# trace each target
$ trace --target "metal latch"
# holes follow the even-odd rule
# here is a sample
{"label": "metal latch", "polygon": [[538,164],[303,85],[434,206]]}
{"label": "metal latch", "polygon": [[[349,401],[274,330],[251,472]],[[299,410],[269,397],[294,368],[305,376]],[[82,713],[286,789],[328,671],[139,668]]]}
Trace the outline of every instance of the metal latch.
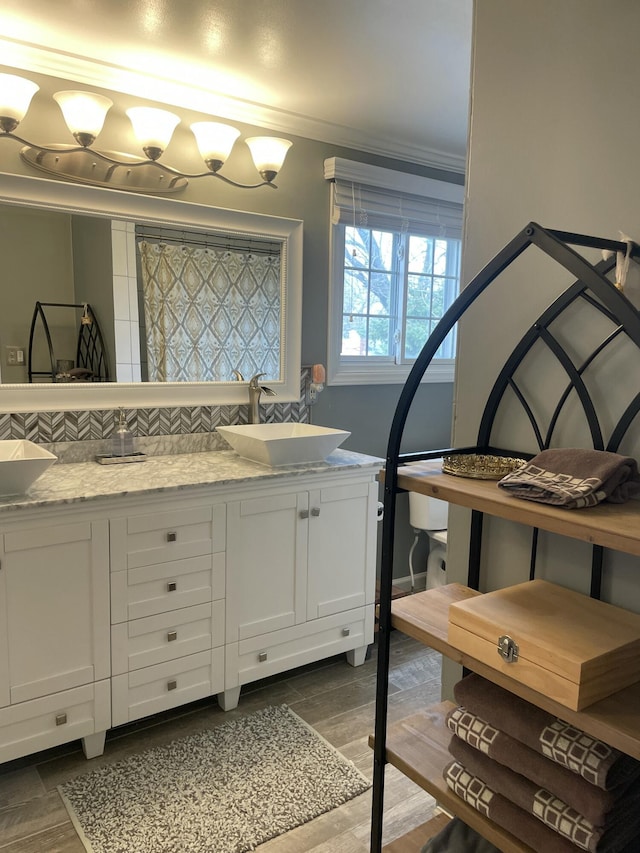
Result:
{"label": "metal latch", "polygon": [[515,641],[507,635],[502,635],[498,641],[497,650],[500,656],[507,662],[515,662],[518,660],[519,648]]}

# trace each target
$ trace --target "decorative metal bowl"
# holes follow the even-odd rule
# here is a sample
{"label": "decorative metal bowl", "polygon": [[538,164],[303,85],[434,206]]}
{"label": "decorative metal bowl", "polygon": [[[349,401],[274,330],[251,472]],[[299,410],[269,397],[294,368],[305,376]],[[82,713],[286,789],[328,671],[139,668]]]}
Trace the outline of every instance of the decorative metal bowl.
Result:
{"label": "decorative metal bowl", "polygon": [[443,457],[442,469],[444,473],[450,474],[455,476],[488,480],[498,480],[526,464],[526,459],[519,458],[480,454],[456,454]]}

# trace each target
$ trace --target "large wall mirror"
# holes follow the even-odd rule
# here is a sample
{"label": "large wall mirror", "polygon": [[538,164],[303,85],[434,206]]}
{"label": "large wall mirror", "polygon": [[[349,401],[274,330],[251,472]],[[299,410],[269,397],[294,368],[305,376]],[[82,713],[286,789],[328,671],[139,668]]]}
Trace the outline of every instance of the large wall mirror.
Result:
{"label": "large wall mirror", "polygon": [[[300,221],[70,184],[17,175],[4,177],[0,200],[0,243],[4,260],[0,338],[0,411],[19,411],[247,403],[247,380],[257,372],[283,402],[299,399],[302,278],[302,225]],[[87,345],[104,350],[103,364],[90,375],[75,359],[80,338],[95,317],[101,334]]]}

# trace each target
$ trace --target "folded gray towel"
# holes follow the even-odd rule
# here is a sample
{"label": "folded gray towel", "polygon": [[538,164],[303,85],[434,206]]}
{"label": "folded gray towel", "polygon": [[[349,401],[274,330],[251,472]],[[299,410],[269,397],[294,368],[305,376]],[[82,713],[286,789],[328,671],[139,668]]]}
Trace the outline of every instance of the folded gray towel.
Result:
{"label": "folded gray towel", "polygon": [[[447,713],[446,722],[448,727],[457,737],[494,761],[525,777],[540,788],[547,790],[583,816],[594,826],[603,826],[619,801],[628,794],[629,785],[623,783],[613,790],[604,790],[566,767],[535,750],[490,724],[464,707],[458,706]],[[454,757],[471,770],[463,756],[451,752]],[[636,782],[635,796],[640,806],[640,783]],[[484,778],[490,785],[492,780]],[[484,776],[478,769],[477,775]]]}
{"label": "folded gray towel", "polygon": [[[537,853],[575,853],[579,849],[595,853],[638,853],[637,823],[619,824],[596,837],[585,834],[580,826],[565,824],[565,815],[556,811],[553,799],[542,804],[544,815],[522,808],[495,790],[483,779],[476,775],[455,759],[444,767],[443,775],[447,786],[468,804],[522,841]],[[573,841],[559,832],[561,824],[564,832],[572,837]]]}
{"label": "folded gray towel", "polygon": [[509,735],[554,762],[581,776],[590,783],[608,791],[619,790],[640,777],[640,762],[534,705],[472,672],[454,685],[454,695],[457,703],[501,731]]}
{"label": "folded gray towel", "polygon": [[539,820],[532,814],[524,810],[493,790],[480,778],[470,773],[458,762],[454,760],[444,767],[443,775],[447,786],[470,806],[515,836],[537,853],[575,853],[580,848]]}
{"label": "folded gray towel", "polygon": [[636,459],[605,451],[576,448],[563,448],[542,451],[525,465],[504,477],[498,482],[498,486],[508,491],[516,497],[568,508],[581,508],[593,506],[603,501],[618,503],[640,496],[640,476]]}
{"label": "folded gray towel", "polygon": [[482,779],[489,788],[532,815],[558,833],[583,849],[595,853],[603,849],[621,849],[633,839],[637,838],[640,827],[640,800],[637,789],[630,789],[619,801],[601,826],[596,826],[585,817],[581,810],[572,807],[563,800],[535,783],[524,773],[515,772],[476,749],[454,735],[449,746],[450,755],[471,774]]}

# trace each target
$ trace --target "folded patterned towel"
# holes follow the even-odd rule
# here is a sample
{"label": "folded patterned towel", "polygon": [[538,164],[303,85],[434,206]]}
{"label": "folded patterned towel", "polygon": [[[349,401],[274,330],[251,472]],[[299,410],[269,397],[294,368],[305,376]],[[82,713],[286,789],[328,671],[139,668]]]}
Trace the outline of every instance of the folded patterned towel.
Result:
{"label": "folded patterned towel", "polygon": [[457,703],[487,722],[549,759],[580,775],[590,783],[606,790],[614,790],[640,777],[640,762],[571,725],[472,672],[454,686],[454,695]]}
{"label": "folded patterned towel", "polygon": [[[629,785],[623,785],[613,791],[606,791],[587,781],[577,774],[537,752],[484,720],[464,707],[456,707],[447,714],[446,722],[449,729],[456,737],[484,755],[508,769],[525,777],[537,786],[550,792],[579,813],[596,827],[603,826],[612,810],[629,789]],[[461,756],[452,750],[452,754],[468,767]]]}
{"label": "folded patterned towel", "polygon": [[446,784],[453,792],[481,814],[509,832],[537,853],[576,853],[577,847],[533,816],[494,791],[481,779],[468,772],[460,763],[454,760],[445,767],[443,774]]}
{"label": "folded patterned towel", "polygon": [[[637,835],[625,840],[627,834],[624,829],[620,833],[614,830],[605,833],[594,848],[585,847],[580,831],[576,827],[572,842],[530,812],[521,808],[494,790],[480,777],[473,774],[458,761],[454,760],[443,769],[443,777],[448,787],[469,805],[501,827],[509,832],[537,853],[576,853],[576,849],[593,850],[597,853],[637,853],[639,848]],[[546,805],[548,821],[553,821],[554,810],[553,801]]]}
{"label": "folded patterned towel", "polygon": [[640,476],[636,459],[605,451],[575,448],[547,449],[531,459],[528,463],[503,477],[498,483],[499,487],[520,498],[570,508],[581,508],[593,506],[603,501],[618,503],[640,496]]}
{"label": "folded patterned towel", "polygon": [[605,825],[596,827],[580,812],[549,791],[537,785],[524,775],[516,772],[495,761],[458,738],[454,735],[449,746],[449,753],[471,774],[480,778],[495,792],[532,815],[582,849],[594,853],[604,846],[621,848],[637,836],[640,829],[640,799],[637,790],[631,790],[609,815]]}

